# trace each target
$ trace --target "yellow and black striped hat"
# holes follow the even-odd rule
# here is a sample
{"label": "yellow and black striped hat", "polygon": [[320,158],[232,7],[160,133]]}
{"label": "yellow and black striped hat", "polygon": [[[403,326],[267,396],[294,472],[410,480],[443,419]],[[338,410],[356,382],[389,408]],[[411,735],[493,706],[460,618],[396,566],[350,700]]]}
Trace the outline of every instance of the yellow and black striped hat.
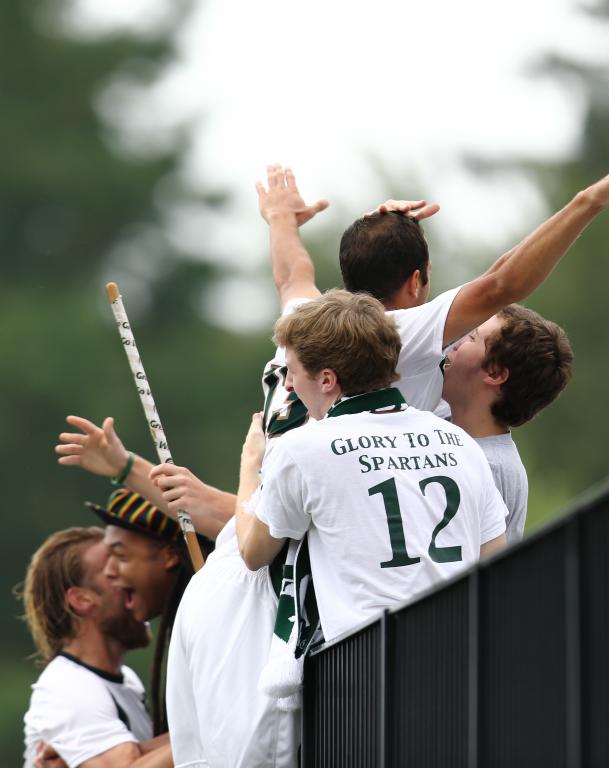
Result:
{"label": "yellow and black striped hat", "polygon": [[154,505],[142,496],[125,487],[121,487],[113,492],[109,497],[106,508],[91,502],[85,502],[86,506],[93,510],[106,525],[115,525],[131,531],[170,541],[177,539],[180,530],[178,523],[168,517]]}

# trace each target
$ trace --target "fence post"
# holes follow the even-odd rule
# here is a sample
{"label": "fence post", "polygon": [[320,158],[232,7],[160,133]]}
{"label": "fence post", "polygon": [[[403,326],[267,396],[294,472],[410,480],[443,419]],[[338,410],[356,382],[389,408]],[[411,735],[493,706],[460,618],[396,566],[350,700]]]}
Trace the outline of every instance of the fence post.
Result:
{"label": "fence post", "polygon": [[390,648],[390,626],[389,611],[385,610],[381,616],[380,633],[380,686],[379,719],[379,768],[389,768],[390,741],[389,726],[390,718],[389,713],[391,692],[390,688],[391,682],[390,665],[391,661]]}
{"label": "fence post", "polygon": [[467,764],[468,768],[478,768],[478,745],[479,697],[479,569],[475,569],[468,577],[468,731]]}
{"label": "fence post", "polygon": [[566,533],[565,572],[566,667],[565,674],[566,696],[566,719],[567,723],[566,744],[566,763],[569,768],[581,768],[582,749],[581,736],[581,660],[580,637],[580,553],[579,516],[575,515],[569,522]]}

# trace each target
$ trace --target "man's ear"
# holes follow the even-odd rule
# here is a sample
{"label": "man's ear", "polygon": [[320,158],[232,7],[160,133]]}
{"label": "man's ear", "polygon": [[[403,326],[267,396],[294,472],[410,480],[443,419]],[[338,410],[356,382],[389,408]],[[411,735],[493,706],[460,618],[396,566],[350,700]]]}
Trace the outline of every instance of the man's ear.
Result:
{"label": "man's ear", "polygon": [[501,369],[489,369],[483,379],[484,383],[488,386],[495,387],[499,387],[505,383],[509,377],[509,368],[503,368]]}
{"label": "man's ear", "polygon": [[422,285],[422,276],[420,270],[416,269],[410,275],[404,284],[403,289],[402,289],[411,300],[418,300],[418,299]]}
{"label": "man's ear", "polygon": [[414,306],[418,304],[420,297],[421,290],[423,285],[421,271],[419,270],[414,270],[407,279],[384,303],[387,309],[399,309]]}
{"label": "man's ear", "polygon": [[336,372],[332,369],[328,368],[324,368],[320,373],[320,381],[322,389],[322,393],[324,394],[333,392],[338,386],[338,378]]}
{"label": "man's ear", "polygon": [[173,570],[181,564],[181,560],[177,549],[173,545],[169,544],[161,548],[161,559],[163,567],[167,571]]}
{"label": "man's ear", "polygon": [[73,612],[80,616],[84,616],[90,611],[94,604],[94,601],[91,594],[91,591],[83,587],[73,586],[66,591],[65,598],[68,607],[72,609]]}

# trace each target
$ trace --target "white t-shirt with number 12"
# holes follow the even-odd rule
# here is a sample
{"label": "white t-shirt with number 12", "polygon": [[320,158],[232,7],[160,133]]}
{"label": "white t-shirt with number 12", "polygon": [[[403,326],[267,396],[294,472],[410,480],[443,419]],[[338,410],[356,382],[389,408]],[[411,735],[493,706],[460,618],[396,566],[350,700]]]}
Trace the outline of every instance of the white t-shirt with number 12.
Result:
{"label": "white t-shirt with number 12", "polygon": [[256,512],[274,537],[300,539],[308,530],[311,565],[324,636],[328,640],[371,618],[384,608],[403,602],[443,580],[451,578],[477,561],[481,545],[504,533],[507,510],[495,486],[488,464],[479,446],[463,430],[428,413],[404,405],[402,411],[367,411],[312,421],[280,438],[266,457],[262,472],[262,492]]}

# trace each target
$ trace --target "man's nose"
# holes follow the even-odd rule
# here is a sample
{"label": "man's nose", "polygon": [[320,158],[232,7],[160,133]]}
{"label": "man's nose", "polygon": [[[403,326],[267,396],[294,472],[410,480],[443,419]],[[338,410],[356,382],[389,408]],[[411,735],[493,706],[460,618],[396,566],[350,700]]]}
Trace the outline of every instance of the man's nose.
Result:
{"label": "man's nose", "polygon": [[104,576],[109,579],[116,579],[118,576],[118,571],[116,563],[116,558],[111,555],[108,559],[105,566],[104,571]]}

